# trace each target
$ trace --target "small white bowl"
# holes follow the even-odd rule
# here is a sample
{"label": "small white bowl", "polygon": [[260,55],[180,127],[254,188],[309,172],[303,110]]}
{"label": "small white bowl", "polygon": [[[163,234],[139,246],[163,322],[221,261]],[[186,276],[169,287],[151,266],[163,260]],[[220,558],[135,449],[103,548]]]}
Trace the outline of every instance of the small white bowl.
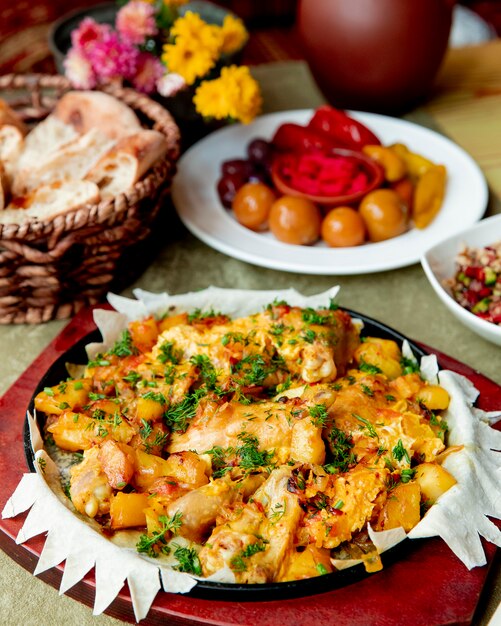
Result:
{"label": "small white bowl", "polygon": [[444,281],[454,276],[456,270],[455,259],[463,243],[469,247],[484,247],[501,240],[501,214],[482,220],[466,230],[448,238],[430,248],[421,258],[421,264],[431,285],[438,296],[456,318],[471,330],[475,332],[483,338],[501,346],[501,326],[484,320],[470,312],[457,303],[444,285]]}

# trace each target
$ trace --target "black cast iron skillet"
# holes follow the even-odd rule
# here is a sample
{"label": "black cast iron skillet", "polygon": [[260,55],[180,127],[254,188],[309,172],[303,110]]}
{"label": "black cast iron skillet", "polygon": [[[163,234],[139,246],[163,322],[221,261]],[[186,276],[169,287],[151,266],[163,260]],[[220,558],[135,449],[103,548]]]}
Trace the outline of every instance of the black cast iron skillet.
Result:
{"label": "black cast iron skillet", "polygon": [[[359,581],[368,576],[378,574],[367,574],[364,565],[360,564],[350,568],[308,579],[287,582],[260,584],[234,584],[213,582],[201,580],[188,595],[195,597],[216,600],[241,601],[268,601],[316,594],[339,588]],[[35,396],[47,386],[53,386],[67,378],[66,363],[88,363],[85,348],[89,343],[101,341],[100,331],[95,330],[84,337],[56,360],[40,381],[31,399],[28,409],[33,414]],[[418,360],[427,353],[407,337],[378,321],[348,309],[343,309],[354,318],[362,319],[364,326],[361,336],[372,336],[396,341],[400,346],[405,339],[409,342],[413,352]],[[411,541],[406,540],[381,555],[383,564],[386,569],[391,563],[406,557],[412,549]],[[31,446],[27,419],[25,420],[23,433],[25,456],[30,470],[34,471],[34,453]],[[39,424],[42,432],[43,424]]]}

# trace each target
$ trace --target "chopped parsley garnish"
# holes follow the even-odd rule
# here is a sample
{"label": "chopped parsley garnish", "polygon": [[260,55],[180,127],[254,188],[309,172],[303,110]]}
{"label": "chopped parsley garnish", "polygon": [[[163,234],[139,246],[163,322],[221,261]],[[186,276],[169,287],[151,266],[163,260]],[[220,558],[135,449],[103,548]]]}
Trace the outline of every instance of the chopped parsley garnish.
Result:
{"label": "chopped parsley garnish", "polygon": [[50,397],[54,397],[55,394],[52,388],[50,387],[45,387],[44,390],[43,390],[46,395]]}
{"label": "chopped parsley garnish", "polygon": [[305,329],[302,335],[300,336],[308,343],[312,343],[315,341],[316,337],[316,332],[311,329]]}
{"label": "chopped parsley garnish", "polygon": [[413,373],[420,373],[420,367],[418,362],[412,359],[402,356],[400,361],[400,365],[402,369],[402,374],[405,375]]}
{"label": "chopped parsley garnish", "polygon": [[112,363],[107,359],[103,358],[103,355],[97,355],[97,358],[94,360],[90,360],[87,365],[88,368],[92,368],[103,367],[109,366]]}
{"label": "chopped parsley garnish", "polygon": [[201,388],[186,395],[182,401],[169,407],[164,414],[164,421],[172,430],[184,432],[186,429],[190,420],[195,416],[198,406],[201,397],[206,393],[205,389]]}
{"label": "chopped parsley garnish", "polygon": [[375,438],[379,438],[377,433],[372,423],[368,420],[356,414],[352,414],[355,418],[363,424],[368,432],[369,436]]}
{"label": "chopped parsley garnish", "polygon": [[211,390],[215,390],[217,383],[217,373],[213,364],[207,355],[199,354],[201,355],[195,355],[190,358],[190,363],[196,367],[199,371],[200,377],[207,387],[207,388]]}
{"label": "chopped parsley garnish", "polygon": [[403,469],[401,473],[401,482],[403,483],[407,483],[414,478],[414,477],[416,470],[412,469]]}
{"label": "chopped parsley garnish", "polygon": [[258,540],[256,543],[250,544],[236,556],[231,559],[230,563],[230,567],[235,571],[239,572],[246,571],[247,565],[244,560],[249,558],[258,553],[266,550],[266,541],[262,540]]}
{"label": "chopped parsley garnish", "polygon": [[162,364],[171,363],[175,365],[178,364],[182,356],[182,351],[174,349],[174,342],[167,341],[162,344],[159,348],[160,352],[157,358]]}
{"label": "chopped parsley garnish", "polygon": [[232,469],[231,466],[226,466],[226,455],[232,453],[232,449],[228,449],[225,451],[221,446],[215,446],[209,450],[208,450],[203,454],[208,454],[212,456],[211,462],[213,470],[212,478],[219,478],[223,476]]}
{"label": "chopped parsley garnish", "polygon": [[321,563],[317,563],[316,566],[316,568],[318,572],[320,575],[324,575],[329,573],[326,567]]}
{"label": "chopped parsley garnish", "polygon": [[268,363],[265,360],[261,354],[250,354],[231,366],[231,374],[240,374],[241,378],[239,384],[246,386],[258,386],[262,385],[267,377],[285,365],[283,359],[278,355]]}
{"label": "chopped parsley garnish", "polygon": [[359,370],[366,373],[374,375],[381,373],[383,373],[381,369],[375,365],[368,363],[362,359],[360,364],[359,365]]}
{"label": "chopped parsley garnish", "polygon": [[312,308],[305,308],[302,312],[302,319],[305,323],[309,324],[322,325],[328,324],[331,320],[331,315],[321,315],[316,311]]}
{"label": "chopped parsley garnish", "polygon": [[129,331],[127,329],[122,332],[120,339],[116,342],[112,348],[109,353],[116,356],[121,357],[125,357],[135,355],[137,355],[139,351],[133,344],[132,337]]}
{"label": "chopped parsley garnish", "polygon": [[151,537],[144,534],[141,535],[136,546],[138,552],[146,554],[150,557],[156,558],[161,553],[169,553],[170,549],[168,548],[165,536],[168,532],[177,533],[182,523],[182,513],[178,511],[170,518],[166,516],[159,516],[158,519],[161,525],[160,530],[154,531]]}
{"label": "chopped parsley garnish", "polygon": [[174,552],[174,556],[178,561],[178,565],[173,567],[176,570],[182,572],[190,573],[201,576],[203,572],[198,555],[195,549],[185,547],[177,546]]}
{"label": "chopped parsley garnish", "polygon": [[141,420],[142,425],[143,425],[139,432],[140,435],[143,440],[147,439],[151,434],[152,432],[152,428],[150,424],[143,418]]}
{"label": "chopped parsley garnish", "polygon": [[352,451],[353,443],[351,436],[339,429],[333,426],[329,433],[330,448],[332,453],[332,459],[330,463],[324,465],[324,469],[329,473],[343,472],[347,472],[350,467],[356,463],[356,457]]}
{"label": "chopped parsley garnish", "polygon": [[79,390],[83,389],[83,385],[82,381],[75,381],[73,386],[74,388],[74,390]]}
{"label": "chopped parsley garnish", "polygon": [[98,400],[102,400],[107,399],[107,396],[106,395],[101,393],[89,392],[89,399],[93,402]]}
{"label": "chopped parsley garnish", "polygon": [[235,343],[242,343],[247,346],[248,342],[248,338],[244,337],[245,336],[241,333],[228,332],[222,337],[221,342],[223,346],[227,346],[230,342]]}
{"label": "chopped parsley garnish", "polygon": [[237,437],[244,444],[236,449],[236,453],[239,457],[239,465],[246,470],[253,470],[262,467],[269,466],[274,455],[274,451],[259,451],[259,440],[253,435],[245,433],[239,433]]}
{"label": "chopped parsley garnish", "polygon": [[106,437],[109,434],[107,429],[105,428],[100,424],[98,425],[97,436],[98,436],[102,438]]}
{"label": "chopped parsley garnish", "polygon": [[393,457],[398,461],[400,461],[405,458],[406,461],[409,465],[411,463],[409,455],[407,451],[404,447],[402,442],[399,438],[397,445],[393,448],[392,453]]}
{"label": "chopped parsley garnish", "polygon": [[176,376],[176,372],[175,367],[174,365],[170,365],[165,368],[164,373],[164,379],[166,384],[172,385],[174,383]]}
{"label": "chopped parsley garnish", "polygon": [[313,425],[320,427],[324,427],[327,423],[328,419],[328,415],[326,407],[324,404],[318,404],[309,408],[309,413],[312,418]]}
{"label": "chopped parsley garnish", "polygon": [[[193,322],[218,317],[223,315],[219,312],[214,311],[216,310],[211,309],[205,312],[204,312],[199,308],[197,308],[189,314],[187,320],[189,324],[192,324]],[[222,316],[226,319],[227,319],[227,316]]]}
{"label": "chopped parsley garnish", "polygon": [[106,416],[106,412],[101,409],[97,409],[92,412],[92,418],[96,420],[102,421],[105,420]]}
{"label": "chopped parsley garnish", "polygon": [[140,374],[134,371],[132,371],[121,379],[127,382],[128,382],[134,387],[138,382],[142,380],[142,378]]}
{"label": "chopped parsley garnish", "polygon": [[165,405],[167,404],[167,401],[164,395],[160,392],[149,391],[141,397],[145,399],[153,401],[160,404]]}
{"label": "chopped parsley garnish", "polygon": [[269,519],[272,525],[276,524],[284,515],[286,511],[286,502],[283,503],[279,502],[273,506],[271,514],[269,515]]}
{"label": "chopped parsley garnish", "polygon": [[361,385],[360,386],[364,394],[370,397],[372,397],[374,396],[374,392],[373,391],[370,387],[365,384],[361,383]]}

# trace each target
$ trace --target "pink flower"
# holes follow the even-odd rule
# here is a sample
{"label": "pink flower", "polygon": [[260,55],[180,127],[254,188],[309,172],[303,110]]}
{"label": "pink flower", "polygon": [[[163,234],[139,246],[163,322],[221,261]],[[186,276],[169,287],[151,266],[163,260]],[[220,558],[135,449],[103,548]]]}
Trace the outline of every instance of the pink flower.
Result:
{"label": "pink flower", "polygon": [[143,44],[147,36],[154,36],[158,32],[155,21],[155,10],[153,6],[145,2],[133,0],[121,8],[118,12],[116,19],[116,27],[123,40],[136,45]]}
{"label": "pink flower", "polygon": [[66,76],[74,87],[80,89],[91,89],[95,87],[97,82],[96,76],[90,63],[89,62],[79,49],[71,48],[64,61],[65,72]]}
{"label": "pink flower", "polygon": [[131,79],[136,73],[139,55],[139,51],[131,44],[122,40],[116,32],[110,32],[105,34],[101,41],[96,41],[88,51],[88,58],[98,78],[105,82],[110,79],[121,78],[126,80]]}
{"label": "pink flower", "polygon": [[163,65],[158,58],[147,52],[141,52],[138,58],[137,68],[135,76],[132,77],[132,83],[137,90],[146,93],[152,93],[156,88],[157,82],[163,74],[165,70]]}
{"label": "pink flower", "polygon": [[71,34],[72,47],[82,52],[88,51],[86,50],[92,47],[94,43],[102,41],[105,35],[111,32],[111,28],[109,25],[97,23],[93,18],[87,17],[82,20],[77,29],[74,30]]}
{"label": "pink flower", "polygon": [[164,97],[171,97],[175,95],[187,86],[186,82],[182,76],[176,73],[166,73],[157,81],[157,89],[158,93]]}

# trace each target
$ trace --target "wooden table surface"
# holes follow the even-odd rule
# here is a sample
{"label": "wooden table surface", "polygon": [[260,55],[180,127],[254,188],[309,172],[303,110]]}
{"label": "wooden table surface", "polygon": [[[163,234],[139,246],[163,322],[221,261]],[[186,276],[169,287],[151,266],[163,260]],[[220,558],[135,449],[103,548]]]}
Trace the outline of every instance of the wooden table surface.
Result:
{"label": "wooden table surface", "polygon": [[[134,286],[152,290],[179,293],[213,284],[224,287],[261,288],[280,288],[292,286],[305,293],[314,293],[337,283],[341,285],[340,304],[380,320],[402,332],[466,363],[501,384],[501,350],[472,333],[454,320],[433,293],[419,265],[368,276],[330,277],[314,277],[257,268],[218,253],[192,237],[173,217],[171,230],[153,263]],[[409,114],[407,118],[445,133],[470,153],[478,162],[487,178],[492,192],[488,214],[501,212],[501,60],[501,39],[478,47],[451,50],[445,62],[434,93],[423,106]],[[56,591],[21,568],[0,551],[0,622],[11,625],[72,623],[109,625],[121,623],[107,616],[92,617],[90,609],[67,597],[58,597]],[[298,60],[256,66],[254,71],[264,87],[266,111],[317,106],[323,99],[312,83],[305,64]],[[6,390],[39,353],[63,328],[65,322],[52,322],[36,327],[0,327],[0,393]],[[499,603],[501,578],[498,565],[489,586],[485,607],[475,622],[485,626]]]}

